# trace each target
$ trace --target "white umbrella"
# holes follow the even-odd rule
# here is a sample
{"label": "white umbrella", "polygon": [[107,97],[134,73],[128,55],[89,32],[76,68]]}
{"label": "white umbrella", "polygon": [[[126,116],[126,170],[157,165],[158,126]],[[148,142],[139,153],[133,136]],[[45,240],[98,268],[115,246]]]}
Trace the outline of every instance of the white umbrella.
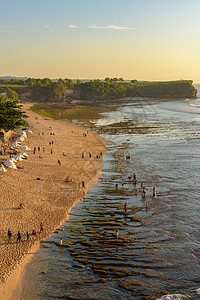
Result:
{"label": "white umbrella", "polygon": [[10,158],[5,161],[12,162],[16,162],[15,158],[13,157]]}
{"label": "white umbrella", "polygon": [[18,141],[24,141],[25,137],[24,136],[20,136],[15,140]]}
{"label": "white umbrella", "polygon": [[21,149],[26,150],[32,150],[30,148],[24,145],[25,146],[21,146],[20,145]]}
{"label": "white umbrella", "polygon": [[15,156],[16,161],[22,161],[23,159],[23,157],[21,156],[16,156],[18,157]]}
{"label": "white umbrella", "polygon": [[17,157],[25,158],[24,157],[22,153],[20,153],[16,155],[15,154],[14,158],[17,159]]}
{"label": "white umbrella", "polygon": [[0,172],[7,172],[7,170],[3,167],[5,166],[1,165],[0,170]]}
{"label": "white umbrella", "polygon": [[23,153],[19,153],[26,157],[28,157],[28,156],[24,151]]}
{"label": "white umbrella", "polygon": [[7,166],[5,167],[10,167],[17,168],[14,162],[9,161],[5,161],[4,164]]}
{"label": "white umbrella", "polygon": [[20,143],[19,141],[16,141],[14,142],[10,145],[16,146],[20,146],[19,142]]}
{"label": "white umbrella", "polygon": [[25,131],[20,131],[19,134],[20,136],[24,136],[26,139],[27,135]]}
{"label": "white umbrella", "polygon": [[17,166],[15,164],[11,164],[11,165],[6,166],[9,168],[17,169]]}
{"label": "white umbrella", "polygon": [[29,129],[28,131],[29,133],[33,133],[32,130]]}

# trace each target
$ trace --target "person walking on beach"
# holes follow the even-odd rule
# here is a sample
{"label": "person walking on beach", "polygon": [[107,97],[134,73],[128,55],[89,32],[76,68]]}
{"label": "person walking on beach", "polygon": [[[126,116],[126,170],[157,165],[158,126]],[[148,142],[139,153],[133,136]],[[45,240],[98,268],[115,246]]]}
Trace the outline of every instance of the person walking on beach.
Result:
{"label": "person walking on beach", "polygon": [[60,247],[62,247],[62,243],[63,241],[61,237],[60,242]]}
{"label": "person walking on beach", "polygon": [[10,241],[12,236],[11,230],[9,228],[8,233],[8,241]]}
{"label": "person walking on beach", "polygon": [[43,228],[44,226],[42,222],[40,224],[40,230],[39,235],[42,231],[43,233]]}
{"label": "person walking on beach", "polygon": [[61,161],[59,160],[58,159],[58,164],[61,165]]}
{"label": "person walking on beach", "polygon": [[53,149],[51,147],[51,156],[53,153]]}
{"label": "person walking on beach", "polygon": [[27,242],[29,239],[30,235],[27,230]]}
{"label": "person walking on beach", "polygon": [[21,235],[19,231],[18,230],[17,239],[17,243],[19,241],[20,243],[21,239]]}

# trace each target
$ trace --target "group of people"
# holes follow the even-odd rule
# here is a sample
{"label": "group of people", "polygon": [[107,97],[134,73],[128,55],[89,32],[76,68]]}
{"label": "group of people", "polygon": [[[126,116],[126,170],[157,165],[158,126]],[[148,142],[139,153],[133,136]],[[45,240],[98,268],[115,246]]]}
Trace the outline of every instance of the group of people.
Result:
{"label": "group of people", "polygon": [[[102,158],[103,153],[101,151],[100,154],[97,154],[96,157],[98,159]],[[85,153],[83,151],[81,156],[82,156],[83,159],[85,157]],[[89,156],[90,159],[92,156],[91,152],[90,151],[88,156]]]}
{"label": "group of people", "polygon": [[[141,182],[141,190],[140,188],[142,195],[143,199],[147,198],[146,197],[146,189],[144,185],[144,182]],[[137,185],[137,183],[136,174],[134,173],[132,177],[129,177],[129,179],[133,178],[132,179],[133,184]],[[125,202],[124,207],[124,213],[127,214],[128,212],[128,207],[127,202]],[[120,230],[116,229],[115,235],[117,239],[118,242],[119,235],[119,231]],[[153,187],[153,197],[156,197],[157,196],[156,191],[156,187]],[[146,203],[146,209],[149,209],[150,208],[150,204],[148,203]],[[122,188],[124,185],[124,180],[122,180],[121,185],[122,183]],[[115,188],[118,188],[118,184],[115,184]]]}
{"label": "group of people", "polygon": [[[37,232],[36,231],[34,228],[31,234],[27,231],[26,236],[27,237],[27,241],[29,240],[30,236],[30,235],[35,236],[38,234],[41,234],[43,232],[44,226],[42,222],[40,224],[40,230],[41,231]],[[8,234],[7,232],[8,238],[8,242],[10,242],[12,237],[12,232],[9,228],[8,230]],[[20,231],[18,231],[17,236],[17,242],[20,242],[21,240],[22,235],[21,235]]]}

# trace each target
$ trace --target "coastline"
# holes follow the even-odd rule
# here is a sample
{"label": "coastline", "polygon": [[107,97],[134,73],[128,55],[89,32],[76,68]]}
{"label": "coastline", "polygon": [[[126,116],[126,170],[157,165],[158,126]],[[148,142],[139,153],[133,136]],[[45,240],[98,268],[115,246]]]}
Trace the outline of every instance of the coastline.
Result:
{"label": "coastline", "polygon": [[[29,110],[30,104],[23,104],[23,110],[26,110],[29,117],[28,121],[29,127],[33,132],[33,134],[28,133],[28,139],[21,143],[31,148],[31,151],[26,151],[29,156],[27,160],[17,163],[22,169],[9,171],[1,176],[1,181],[3,198],[0,207],[0,212],[2,223],[0,235],[1,241],[0,249],[1,253],[0,260],[0,289],[1,299],[12,299],[12,295],[20,295],[20,287],[26,265],[34,253],[39,249],[40,241],[48,236],[61,224],[65,221],[71,208],[83,197],[83,193],[87,192],[88,188],[96,182],[101,174],[102,160],[99,154],[106,152],[106,141],[100,136],[79,126],[43,117]],[[44,225],[44,232],[36,237],[31,237],[31,241],[26,241],[26,232],[31,233],[33,229],[39,231],[41,221]],[[13,234],[11,243],[8,244],[7,233],[9,227]],[[18,229],[22,235],[22,241],[16,243]],[[19,203],[23,203],[25,209],[21,210],[17,209]],[[70,182],[65,182],[65,177],[69,177]],[[34,146],[37,149],[35,155],[33,152]],[[93,155],[90,159],[89,152]],[[61,163],[59,166],[58,161],[59,159]],[[84,158],[81,157],[84,152]]]}

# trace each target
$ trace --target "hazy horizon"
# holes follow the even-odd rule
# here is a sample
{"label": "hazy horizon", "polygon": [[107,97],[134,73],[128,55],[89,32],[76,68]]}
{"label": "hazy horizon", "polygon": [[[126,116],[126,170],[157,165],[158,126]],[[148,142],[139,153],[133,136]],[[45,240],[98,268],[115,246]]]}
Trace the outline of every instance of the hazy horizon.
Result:
{"label": "hazy horizon", "polygon": [[198,14],[200,10],[200,1],[196,0],[189,1],[183,0],[169,0],[164,2],[157,0],[111,0],[107,1],[89,0],[72,2],[68,0],[19,1],[11,0],[7,2],[0,0],[1,6],[0,32],[1,46],[0,52],[1,76],[8,76],[42,78],[101,79],[108,77],[121,77],[126,80],[136,79],[143,81],[156,81],[191,80],[195,83],[200,82],[200,61],[199,57],[200,49],[200,42],[198,38],[200,30],[200,20]]}

